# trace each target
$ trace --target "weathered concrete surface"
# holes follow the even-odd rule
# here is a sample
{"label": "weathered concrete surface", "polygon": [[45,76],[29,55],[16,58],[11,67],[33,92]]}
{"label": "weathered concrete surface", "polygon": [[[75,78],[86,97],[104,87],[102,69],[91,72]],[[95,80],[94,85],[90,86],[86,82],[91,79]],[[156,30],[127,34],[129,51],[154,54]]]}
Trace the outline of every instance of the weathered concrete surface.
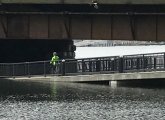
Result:
{"label": "weathered concrete surface", "polygon": [[[92,0],[1,0],[1,3],[27,3],[42,4],[88,4],[92,3]],[[97,3],[104,4],[165,4],[165,0],[96,0],[99,2]]]}
{"label": "weathered concrete surface", "polygon": [[44,81],[44,82],[48,81],[49,82],[53,79],[50,79],[54,76],[45,76],[47,77],[41,76],[35,76],[31,77],[21,77],[7,78],[4,79],[8,79],[18,81],[29,81],[40,82]]}
{"label": "weathered concrete surface", "polygon": [[7,79],[19,81],[25,81],[48,82],[94,82],[101,81],[99,82],[104,81],[116,81],[123,80],[121,81],[128,80],[139,80],[156,79],[160,79],[165,78],[165,71],[155,71],[153,72],[145,72],[129,73],[123,73],[107,74],[101,74],[85,75],[69,76],[45,76],[47,77],[41,76],[27,77],[23,77],[7,78]]}
{"label": "weathered concrete surface", "polygon": [[152,72],[147,72],[131,73],[124,73],[108,74],[99,74],[89,75],[85,75],[69,76],[55,76],[50,78],[51,81],[66,82],[84,82],[101,81],[110,81],[127,80],[137,80],[152,79],[156,79],[165,78],[165,71],[156,71]]}

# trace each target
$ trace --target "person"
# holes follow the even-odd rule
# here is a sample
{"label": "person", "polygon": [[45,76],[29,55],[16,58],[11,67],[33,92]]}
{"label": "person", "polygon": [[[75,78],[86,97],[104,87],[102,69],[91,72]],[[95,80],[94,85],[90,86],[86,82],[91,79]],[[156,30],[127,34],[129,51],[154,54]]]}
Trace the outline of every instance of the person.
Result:
{"label": "person", "polygon": [[57,70],[57,66],[59,59],[59,57],[58,57],[56,52],[53,52],[53,55],[51,59],[50,63],[53,67],[53,72],[55,72],[56,74]]}

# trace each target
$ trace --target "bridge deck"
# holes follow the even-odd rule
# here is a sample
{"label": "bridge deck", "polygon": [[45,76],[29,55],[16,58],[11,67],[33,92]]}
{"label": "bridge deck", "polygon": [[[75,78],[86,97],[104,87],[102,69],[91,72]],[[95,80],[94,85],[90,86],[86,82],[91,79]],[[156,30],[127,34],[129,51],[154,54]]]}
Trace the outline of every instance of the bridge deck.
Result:
{"label": "bridge deck", "polygon": [[165,71],[154,71],[150,72],[144,72],[128,73],[123,73],[107,74],[101,74],[85,75],[69,76],[49,76],[45,77],[41,76],[29,77],[24,77],[8,78],[12,80],[23,81],[21,80],[26,81],[36,81],[51,82],[49,81],[54,82],[94,82],[111,81],[120,81],[137,80],[147,80],[160,79],[164,79],[165,77]]}
{"label": "bridge deck", "polygon": [[110,81],[127,80],[138,80],[155,79],[160,79],[165,78],[165,71],[155,71],[153,72],[144,72],[128,73],[123,73],[107,74],[102,74],[86,75],[70,76],[55,76],[50,79],[51,81],[66,82],[84,82],[101,81]]}

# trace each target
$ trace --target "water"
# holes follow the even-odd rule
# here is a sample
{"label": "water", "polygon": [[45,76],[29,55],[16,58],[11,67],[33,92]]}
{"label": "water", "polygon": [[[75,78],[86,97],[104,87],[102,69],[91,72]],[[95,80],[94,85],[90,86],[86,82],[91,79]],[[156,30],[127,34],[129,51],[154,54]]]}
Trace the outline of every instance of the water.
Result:
{"label": "water", "polygon": [[151,88],[129,87],[111,87],[107,85],[84,84],[78,83],[66,83],[44,82],[37,82],[15,81],[4,80],[0,79],[0,120],[158,120],[165,120],[165,88]]}
{"label": "water", "polygon": [[141,54],[156,53],[165,52],[165,45],[148,45],[144,46],[120,46],[104,47],[77,47],[75,52],[76,54],[75,58],[84,58],[97,57],[114,56],[132,55],[137,54]]}

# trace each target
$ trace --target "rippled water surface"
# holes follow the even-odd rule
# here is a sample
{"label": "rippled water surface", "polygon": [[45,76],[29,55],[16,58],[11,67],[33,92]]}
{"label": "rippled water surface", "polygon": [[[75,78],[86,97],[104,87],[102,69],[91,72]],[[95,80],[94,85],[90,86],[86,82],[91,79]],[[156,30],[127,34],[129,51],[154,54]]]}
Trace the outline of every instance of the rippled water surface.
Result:
{"label": "rippled water surface", "polygon": [[76,83],[72,83],[38,82],[13,81],[5,80],[0,80],[0,120],[165,120],[165,88],[158,89],[158,88],[119,87],[113,88],[109,86],[104,85],[100,85]]}

